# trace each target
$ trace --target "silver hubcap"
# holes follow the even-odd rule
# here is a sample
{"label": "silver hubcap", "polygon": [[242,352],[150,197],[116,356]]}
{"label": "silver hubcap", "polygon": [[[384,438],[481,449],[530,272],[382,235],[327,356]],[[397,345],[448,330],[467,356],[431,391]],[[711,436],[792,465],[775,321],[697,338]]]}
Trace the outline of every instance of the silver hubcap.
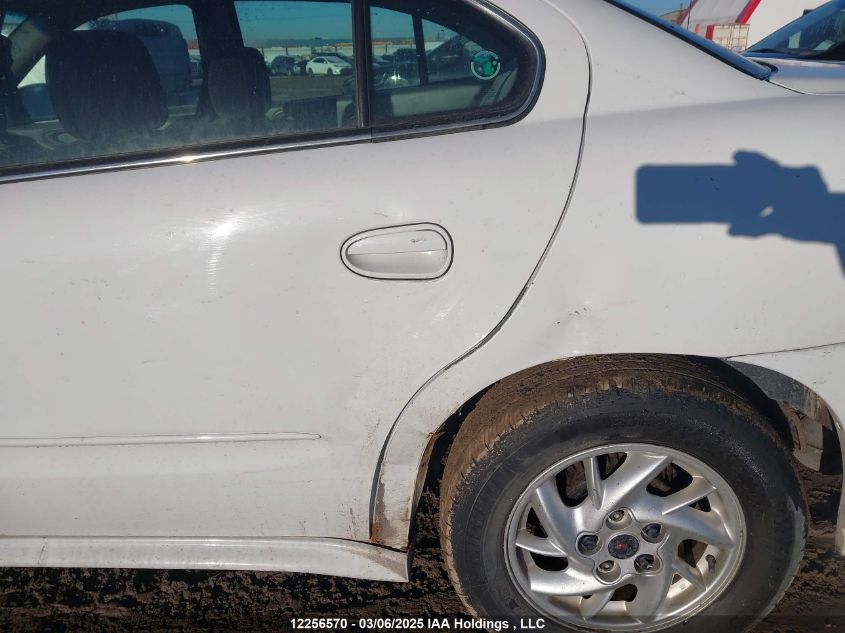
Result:
{"label": "silver hubcap", "polygon": [[541,612],[560,622],[604,630],[659,630],[688,618],[713,602],[727,587],[739,567],[745,547],[745,520],[737,498],[723,478],[699,459],[672,449],[644,444],[619,444],[588,450],[557,463],[534,480],[518,500],[509,518],[505,546],[510,575],[527,600]]}

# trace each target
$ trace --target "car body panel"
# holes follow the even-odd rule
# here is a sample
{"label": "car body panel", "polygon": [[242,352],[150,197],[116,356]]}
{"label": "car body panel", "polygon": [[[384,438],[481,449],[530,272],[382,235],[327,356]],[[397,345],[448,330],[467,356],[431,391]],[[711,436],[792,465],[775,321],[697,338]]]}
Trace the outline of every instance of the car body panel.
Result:
{"label": "car body panel", "polygon": [[[548,42],[549,76],[532,112],[513,125],[372,143],[370,138],[349,139],[345,144],[199,161],[2,184],[4,211],[0,216],[0,280],[9,308],[0,317],[4,366],[0,388],[3,416],[0,450],[0,503],[23,509],[1,517],[0,532],[11,537],[204,538],[322,537],[367,541],[374,471],[389,429],[412,393],[440,368],[481,340],[507,313],[539,261],[558,221],[576,171],[588,85],[588,61],[576,31],[544,3],[503,3]],[[444,226],[455,244],[454,263],[445,277],[431,282],[381,281],[354,275],[342,263],[341,248],[349,237],[365,231],[423,222]],[[508,178],[515,156],[521,156],[519,187]],[[426,163],[423,183],[414,164]]]}
{"label": "car body panel", "polygon": [[[783,351],[767,354],[744,356],[730,359],[776,371],[797,381],[810,389],[823,399],[832,412],[840,441],[845,452],[845,377],[845,342],[839,344],[823,346],[800,350]],[[837,525],[835,533],[835,547],[838,554],[845,556],[845,495],[840,497]]]}
{"label": "car body panel", "polygon": [[236,539],[182,538],[1,537],[0,542],[0,560],[7,566],[184,569],[199,569],[305,572],[381,581],[407,581],[409,577],[409,557],[404,553],[371,545],[344,540],[323,538],[258,538]]}
{"label": "car body panel", "polygon": [[[379,472],[379,494],[373,502],[377,540],[390,547],[406,542],[421,457],[438,426],[473,396],[504,377],[547,362],[589,355],[630,353],[685,354],[719,358],[825,345],[845,340],[845,174],[837,157],[845,136],[839,125],[831,127],[843,105],[839,97],[804,96],[743,74],[666,33],[661,32],[610,5],[589,0],[558,0],[554,4],[577,24],[589,48],[593,72],[584,153],[576,186],[558,233],[521,303],[485,342],[438,374],[409,402],[393,429]],[[801,134],[772,135],[786,121],[794,121],[799,111]],[[618,50],[638,51],[636,55],[620,56]],[[649,73],[642,71],[643,60],[649,60]]]}
{"label": "car body panel", "polygon": [[[0,447],[0,503],[27,509],[0,522],[0,558],[13,564],[280,569],[393,580],[406,578],[405,551],[427,448],[446,419],[477,393],[506,376],[549,361],[616,353],[690,354],[736,359],[781,371],[819,391],[842,424],[844,407],[841,350],[821,359],[807,349],[845,341],[845,281],[836,211],[845,182],[838,158],[843,132],[824,124],[839,117],[840,99],[805,96],[747,75],[612,6],[595,0],[501,0],[497,3],[535,31],[545,48],[548,71],[536,107],[516,125],[433,136],[337,146],[1,185],[9,204],[0,215],[0,276],[11,310],[0,312],[4,429]],[[353,234],[421,222],[443,225],[455,243],[455,264],[443,279],[425,282],[385,282],[354,276],[341,262],[341,245]],[[775,134],[799,109],[801,137]],[[725,177],[743,204],[707,185]],[[312,181],[333,152],[329,187]],[[169,192],[165,203],[154,204],[157,191]],[[586,133],[582,125],[590,86]],[[390,551],[352,542],[371,541]]]}
{"label": "car body panel", "polygon": [[766,57],[749,54],[750,59],[775,67],[776,71],[768,81],[806,94],[845,94],[845,62],[829,61],[810,61],[768,56]]}

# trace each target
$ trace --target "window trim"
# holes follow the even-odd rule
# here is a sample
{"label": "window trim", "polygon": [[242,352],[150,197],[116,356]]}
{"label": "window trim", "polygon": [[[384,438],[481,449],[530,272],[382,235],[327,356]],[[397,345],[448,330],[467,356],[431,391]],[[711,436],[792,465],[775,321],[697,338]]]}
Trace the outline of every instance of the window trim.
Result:
{"label": "window trim", "polygon": [[772,70],[767,67],[719,45],[693,32],[650,12],[630,4],[628,0],[603,0],[621,10],[654,26],[733,68],[756,79],[765,80],[771,76]]}
{"label": "window trim", "polygon": [[107,156],[38,165],[27,165],[0,169],[0,185],[54,178],[173,165],[186,165],[204,161],[319,148],[417,138],[514,125],[529,114],[539,99],[545,75],[546,65],[545,51],[537,36],[519,20],[487,0],[449,0],[467,5],[490,19],[495,20],[519,37],[531,52],[533,76],[526,98],[516,107],[485,109],[479,117],[473,110],[426,117],[402,119],[390,126],[373,126],[370,98],[372,52],[371,48],[369,0],[351,0],[353,19],[353,40],[358,47],[364,42],[363,54],[356,55],[357,86],[358,102],[358,122],[366,124],[358,128],[292,136],[272,136],[145,151],[134,157]]}
{"label": "window trim", "polygon": [[[494,20],[518,38],[530,53],[532,64],[526,71],[533,71],[533,82],[528,91],[526,99],[516,107],[491,106],[453,112],[447,112],[405,117],[382,123],[375,122],[375,112],[370,112],[371,126],[374,140],[384,140],[398,137],[406,139],[413,130],[422,134],[435,134],[458,130],[465,126],[475,128],[480,125],[484,127],[500,126],[516,122],[532,109],[539,95],[545,74],[545,51],[535,34],[515,18],[486,0],[455,0],[470,6],[490,20]],[[369,74],[371,70],[372,47],[371,42],[366,51],[367,61],[367,84],[371,100],[375,93]],[[369,16],[371,0],[363,0]],[[416,21],[417,16],[411,13],[411,17]]]}

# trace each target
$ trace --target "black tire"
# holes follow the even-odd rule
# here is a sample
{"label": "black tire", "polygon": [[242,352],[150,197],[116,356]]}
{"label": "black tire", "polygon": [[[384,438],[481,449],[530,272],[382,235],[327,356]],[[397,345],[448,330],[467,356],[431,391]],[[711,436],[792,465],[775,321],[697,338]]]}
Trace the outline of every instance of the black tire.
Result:
{"label": "black tire", "polygon": [[526,373],[490,389],[467,418],[453,443],[441,486],[441,538],[447,572],[464,604],[478,617],[501,619],[546,618],[546,631],[585,631],[571,623],[552,622],[525,599],[510,575],[504,546],[508,517],[519,496],[539,473],[566,457],[588,449],[615,443],[644,443],[668,447],[691,455],[713,469],[730,485],[743,510],[747,529],[745,551],[735,577],[716,601],[684,623],[673,623],[665,630],[689,633],[747,630],[769,612],[788,588],[800,562],[806,538],[806,505],[787,446],[757,402],[751,402],[731,388],[722,377],[699,363],[681,358],[661,363],[637,357],[599,359],[589,365],[552,367]]}
{"label": "black tire", "polygon": [[330,68],[328,69],[327,70],[327,75],[329,76],[333,76],[334,74],[333,70]]}
{"label": "black tire", "polygon": [[314,75],[314,73],[313,69],[308,68],[307,71],[308,76],[313,77]]}

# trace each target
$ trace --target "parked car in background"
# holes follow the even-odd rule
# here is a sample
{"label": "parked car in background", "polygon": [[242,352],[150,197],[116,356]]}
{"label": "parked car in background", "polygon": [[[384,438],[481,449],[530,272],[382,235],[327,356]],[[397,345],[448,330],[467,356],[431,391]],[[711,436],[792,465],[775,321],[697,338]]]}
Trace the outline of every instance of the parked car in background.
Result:
{"label": "parked car in background", "polygon": [[322,51],[314,55],[326,55],[338,58],[346,62],[352,66],[354,63],[354,58],[347,54],[334,51]]}
{"label": "parked car in background", "polygon": [[308,75],[347,75],[352,73],[352,65],[340,57],[333,55],[317,56],[306,63],[306,71]]}
{"label": "parked car in background", "polygon": [[[309,572],[391,581],[409,580],[417,508],[426,485],[437,486],[444,566],[467,610],[486,621],[461,628],[515,630],[521,620],[546,633],[597,631],[742,632],[768,613],[785,593],[803,557],[809,513],[798,474],[804,466],[841,480],[845,419],[845,179],[841,118],[845,96],[806,94],[777,84],[778,72],[616,0],[325,0],[200,0],[163,9],[146,0],[89,1],[3,0],[19,19],[3,43],[0,149],[0,566],[184,568]],[[242,43],[291,40],[355,42],[358,62],[404,22],[410,52],[426,47],[424,23],[456,47],[441,51],[441,72],[425,72],[427,58],[401,53],[392,63],[420,65],[414,81],[390,83],[325,53],[307,63],[309,73],[350,75],[332,80],[270,80],[262,52]],[[187,50],[175,36],[176,21],[202,57],[205,73],[200,104],[173,104],[163,86],[187,73]],[[151,23],[127,28],[76,29],[124,13]],[[44,61],[41,88],[21,99],[19,78]],[[832,548],[845,555],[845,504],[840,505]],[[45,91],[54,107],[35,120],[28,108]]]}
{"label": "parked car in background", "polygon": [[272,75],[286,75],[291,76],[296,74],[295,69],[297,59],[291,56],[279,55],[274,58],[269,65],[269,70]]}
{"label": "parked car in background", "polygon": [[836,94],[845,93],[845,0],[834,0],[794,21],[768,36],[744,52],[746,56],[772,67],[776,71],[771,80],[806,92]]}
{"label": "parked car in background", "polygon": [[293,75],[298,76],[302,76],[307,75],[307,60],[303,59],[299,59],[294,62],[292,67]]}

